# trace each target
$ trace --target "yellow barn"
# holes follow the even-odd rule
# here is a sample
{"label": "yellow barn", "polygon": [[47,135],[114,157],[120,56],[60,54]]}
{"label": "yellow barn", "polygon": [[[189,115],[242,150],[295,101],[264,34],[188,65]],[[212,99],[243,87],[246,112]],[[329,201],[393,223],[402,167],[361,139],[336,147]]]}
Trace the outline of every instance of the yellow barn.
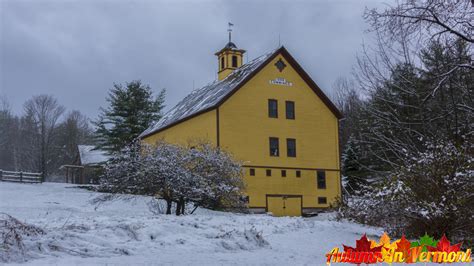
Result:
{"label": "yellow barn", "polygon": [[304,70],[283,46],[243,65],[243,55],[245,51],[237,48],[231,41],[217,53],[219,67],[218,80],[199,89],[195,90],[164,115],[159,122],[141,134],[141,140],[152,145],[159,140],[185,145],[197,141],[205,140],[232,153],[235,158],[244,162],[246,190],[249,208],[255,213],[270,212],[277,216],[298,216],[314,212],[320,209],[330,207],[341,195],[341,188],[338,134],[338,122],[341,117],[340,112]]}

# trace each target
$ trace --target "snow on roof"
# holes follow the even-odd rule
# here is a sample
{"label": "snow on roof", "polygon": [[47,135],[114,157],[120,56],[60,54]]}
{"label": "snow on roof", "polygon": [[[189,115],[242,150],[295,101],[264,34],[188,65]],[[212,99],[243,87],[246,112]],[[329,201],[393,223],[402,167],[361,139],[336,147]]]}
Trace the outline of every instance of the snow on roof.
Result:
{"label": "snow on roof", "polygon": [[252,73],[257,69],[278,50],[274,50],[251,61],[241,66],[224,79],[220,81],[215,81],[203,87],[193,91],[175,106],[171,109],[156,123],[142,133],[140,137],[146,136],[172,124],[195,114],[201,111],[214,107]]}
{"label": "snow on roof", "polygon": [[82,165],[90,165],[103,163],[107,161],[110,157],[105,151],[101,150],[94,150],[96,146],[90,145],[78,145],[79,154],[80,156],[80,160]]}

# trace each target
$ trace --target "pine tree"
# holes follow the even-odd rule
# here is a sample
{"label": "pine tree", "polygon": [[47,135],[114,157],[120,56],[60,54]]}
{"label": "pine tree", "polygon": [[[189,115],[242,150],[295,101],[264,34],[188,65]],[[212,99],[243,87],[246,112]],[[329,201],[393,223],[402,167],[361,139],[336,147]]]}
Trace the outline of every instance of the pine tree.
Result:
{"label": "pine tree", "polygon": [[116,152],[127,145],[135,139],[154,122],[158,121],[161,117],[161,112],[164,107],[165,90],[161,90],[157,97],[154,97],[151,88],[147,85],[142,84],[140,80],[127,83],[125,87],[120,84],[114,84],[114,88],[110,92],[108,97],[109,107],[105,109],[101,108],[101,113],[97,121],[94,123],[97,127],[96,133],[98,138],[99,148],[112,152]]}
{"label": "pine tree", "polygon": [[359,160],[360,153],[359,148],[355,139],[353,136],[350,136],[343,154],[342,163],[342,171],[345,181],[345,187],[348,192],[352,194],[358,193],[361,189],[366,183],[365,179],[363,178],[364,174],[361,166]]}

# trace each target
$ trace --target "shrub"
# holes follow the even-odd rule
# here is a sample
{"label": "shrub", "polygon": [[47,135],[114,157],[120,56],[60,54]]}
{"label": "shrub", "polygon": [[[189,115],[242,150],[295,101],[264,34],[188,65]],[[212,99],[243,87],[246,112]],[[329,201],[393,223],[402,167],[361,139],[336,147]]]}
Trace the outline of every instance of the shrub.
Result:
{"label": "shrub", "polygon": [[406,163],[382,182],[367,190],[366,195],[349,198],[346,206],[341,209],[341,217],[352,219],[363,223],[385,227],[388,231],[397,235],[406,234],[412,237],[418,237],[427,233],[439,238],[444,233],[455,241],[464,241],[468,243],[473,243],[474,233],[474,212],[472,208],[474,185],[473,179],[474,175],[472,153],[472,145],[468,142],[460,146],[449,143],[442,142],[438,144],[427,143],[427,150],[407,157]]}
{"label": "shrub", "polygon": [[230,154],[207,143],[201,143],[189,148],[183,147],[161,141],[152,146],[136,142],[125,148],[108,163],[101,181],[100,191],[110,192],[112,195],[101,197],[104,201],[118,196],[122,196],[126,193],[153,196],[167,201],[166,213],[171,214],[172,203],[176,204],[176,215],[184,214],[186,203],[192,203],[197,207],[204,207],[217,210],[232,209],[241,209],[246,206],[243,200],[243,185],[241,163],[234,160]]}

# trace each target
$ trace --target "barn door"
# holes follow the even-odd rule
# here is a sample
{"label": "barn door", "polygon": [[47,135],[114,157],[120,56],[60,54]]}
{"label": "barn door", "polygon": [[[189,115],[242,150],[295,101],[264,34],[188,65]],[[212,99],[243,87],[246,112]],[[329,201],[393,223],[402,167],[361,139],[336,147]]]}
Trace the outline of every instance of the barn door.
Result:
{"label": "barn door", "polygon": [[286,197],[284,200],[284,210],[285,216],[301,216],[301,197]]}
{"label": "barn door", "polygon": [[271,196],[267,196],[267,211],[272,213],[274,217],[275,216],[301,216],[301,196],[297,196],[291,195],[292,196],[278,195],[273,195]]}

